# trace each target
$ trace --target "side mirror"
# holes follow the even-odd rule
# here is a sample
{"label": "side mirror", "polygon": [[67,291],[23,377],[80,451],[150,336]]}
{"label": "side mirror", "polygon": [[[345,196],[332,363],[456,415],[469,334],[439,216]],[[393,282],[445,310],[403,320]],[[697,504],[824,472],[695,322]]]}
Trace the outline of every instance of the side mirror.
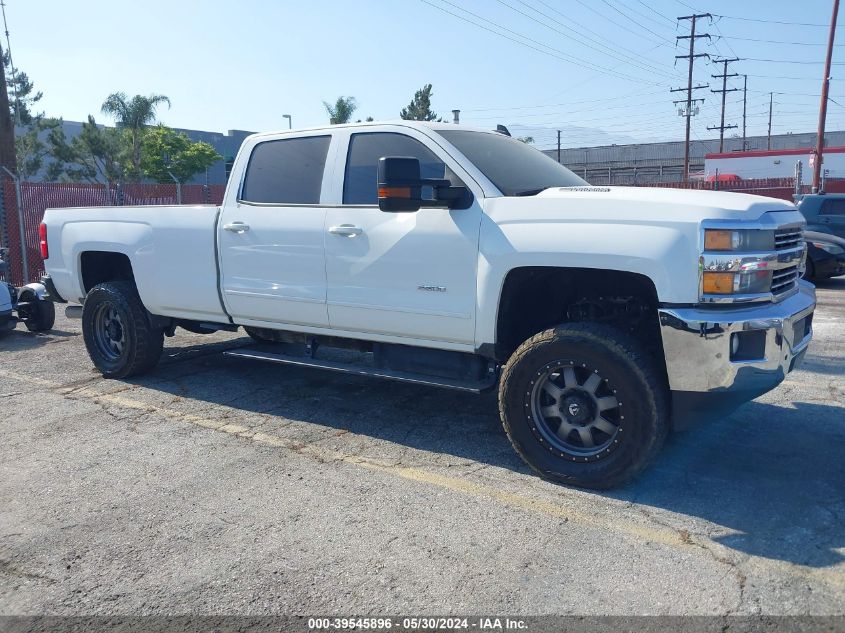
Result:
{"label": "side mirror", "polygon": [[[448,179],[421,179],[420,161],[415,157],[381,157],[378,163],[378,176],[377,180],[379,209],[386,212],[416,212],[422,207],[468,208],[472,201],[472,195],[465,186],[453,187]],[[429,186],[433,192],[433,197],[424,199],[422,190]]]}

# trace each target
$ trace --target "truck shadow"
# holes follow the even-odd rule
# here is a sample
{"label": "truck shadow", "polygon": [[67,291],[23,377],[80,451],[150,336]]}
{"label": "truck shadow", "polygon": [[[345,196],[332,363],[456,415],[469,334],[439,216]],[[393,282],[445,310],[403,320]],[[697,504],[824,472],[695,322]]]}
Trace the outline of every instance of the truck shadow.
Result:
{"label": "truck shadow", "polygon": [[[845,464],[845,409],[818,402],[798,402],[781,406],[754,401],[743,406],[733,414],[673,436],[652,467],[627,487],[606,493],[607,497],[679,513],[678,528],[708,533],[712,539],[738,552],[813,567],[826,567],[842,562],[845,543]],[[244,421],[260,414],[264,432],[295,433],[303,442],[325,440],[342,431],[366,437],[364,454],[395,456],[396,449],[387,443],[431,453],[430,459],[440,464],[469,460],[529,475],[530,471],[515,454],[500,425],[494,394],[480,396],[302,368],[269,365],[219,355],[219,345],[170,349],[157,372],[132,382],[181,397],[245,411]],[[399,451],[396,455],[409,460],[429,459]],[[247,343],[238,339],[227,342],[226,347]],[[715,525],[695,526],[695,518]]]}
{"label": "truck shadow", "polygon": [[71,338],[77,336],[78,332],[73,332],[55,329],[45,332],[28,332],[23,324],[18,324],[16,328],[11,330],[0,333],[0,350],[9,351],[26,351],[36,349],[47,345],[66,341]]}

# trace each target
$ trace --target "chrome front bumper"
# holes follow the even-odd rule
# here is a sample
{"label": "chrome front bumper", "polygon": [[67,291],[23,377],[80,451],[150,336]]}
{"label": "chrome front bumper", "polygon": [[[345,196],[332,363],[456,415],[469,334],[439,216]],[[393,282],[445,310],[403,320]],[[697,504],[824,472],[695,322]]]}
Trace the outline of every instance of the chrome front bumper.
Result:
{"label": "chrome front bumper", "polygon": [[[736,404],[752,399],[776,387],[800,361],[812,337],[812,316],[815,306],[815,289],[810,283],[798,281],[798,292],[778,303],[730,308],[660,308],[659,316],[669,383],[673,393],[704,394],[723,394]],[[765,342],[758,357],[744,360],[732,360],[731,345],[732,334],[763,330]]]}

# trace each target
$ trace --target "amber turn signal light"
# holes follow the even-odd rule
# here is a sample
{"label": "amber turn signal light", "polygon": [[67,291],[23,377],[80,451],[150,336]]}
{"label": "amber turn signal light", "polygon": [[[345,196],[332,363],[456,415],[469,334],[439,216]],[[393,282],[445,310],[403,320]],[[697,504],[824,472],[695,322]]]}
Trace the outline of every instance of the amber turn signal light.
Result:
{"label": "amber turn signal light", "polygon": [[733,231],[729,230],[705,230],[705,250],[733,250]]}
{"label": "amber turn signal light", "polygon": [[378,198],[411,198],[411,191],[410,187],[379,187],[378,192]]}
{"label": "amber turn signal light", "polygon": [[734,282],[735,274],[723,272],[703,272],[703,292],[706,294],[732,294],[734,291]]}

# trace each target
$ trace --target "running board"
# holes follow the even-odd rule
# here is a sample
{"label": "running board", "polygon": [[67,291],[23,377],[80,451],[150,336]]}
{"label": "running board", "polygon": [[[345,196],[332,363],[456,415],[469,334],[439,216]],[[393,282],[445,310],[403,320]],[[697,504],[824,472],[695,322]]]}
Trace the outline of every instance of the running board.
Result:
{"label": "running board", "polygon": [[302,367],[308,367],[345,373],[354,375],[365,376],[469,392],[480,393],[493,388],[496,383],[496,376],[492,375],[487,380],[465,380],[392,370],[311,358],[302,356],[293,356],[244,348],[240,348],[232,350],[225,351],[223,355],[258,360]]}

